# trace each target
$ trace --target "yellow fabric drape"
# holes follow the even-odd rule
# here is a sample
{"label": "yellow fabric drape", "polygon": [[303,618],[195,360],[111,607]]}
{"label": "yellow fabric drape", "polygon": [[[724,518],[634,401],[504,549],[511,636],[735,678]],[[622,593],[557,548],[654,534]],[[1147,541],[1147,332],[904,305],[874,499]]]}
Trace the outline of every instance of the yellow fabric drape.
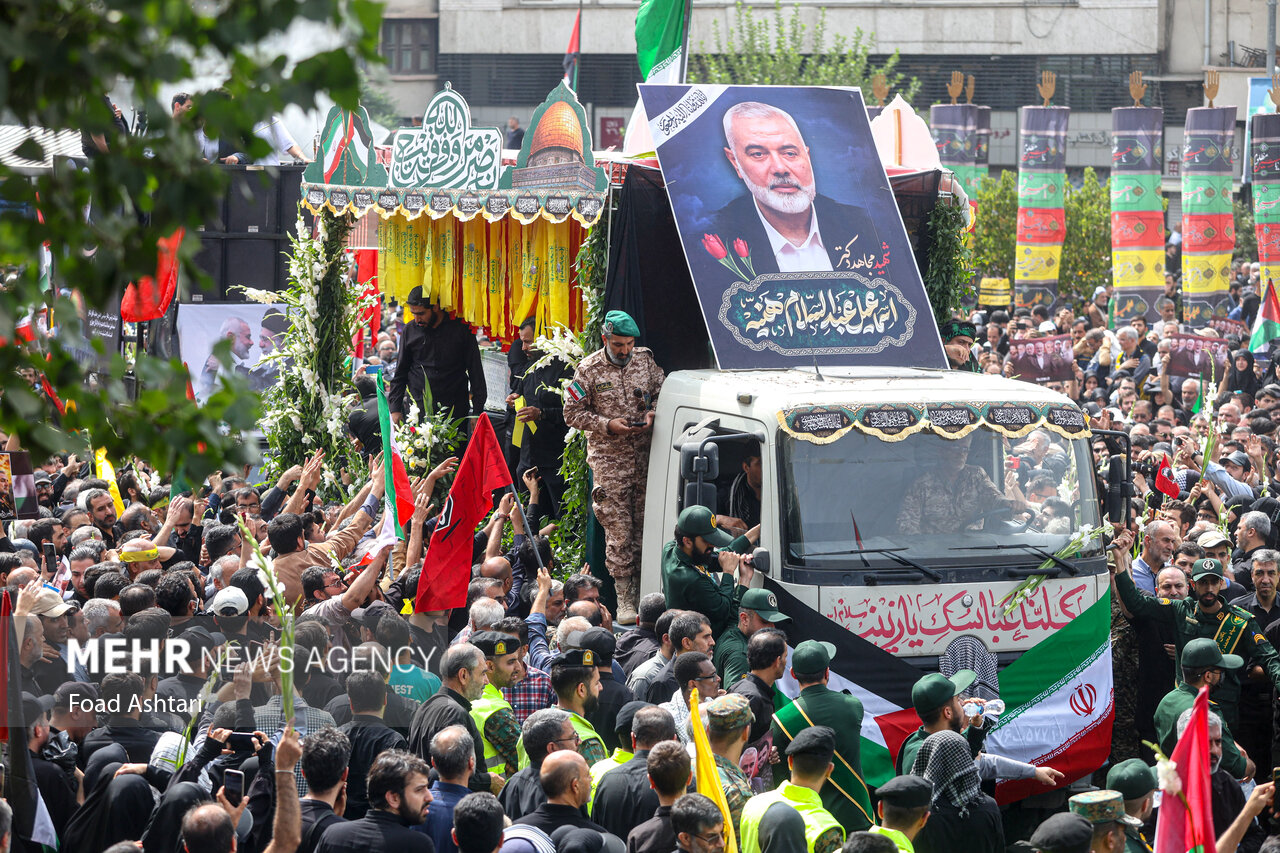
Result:
{"label": "yellow fabric drape", "polygon": [[451,313],[456,313],[458,305],[456,268],[458,256],[456,222],[451,216],[435,222],[436,244],[436,256],[434,260],[436,283],[436,300],[440,307]]}
{"label": "yellow fabric drape", "polygon": [[507,238],[504,219],[488,224],[489,267],[487,300],[488,310],[488,326],[492,335],[502,338],[507,337],[511,325],[505,315],[505,260],[507,256]]}
{"label": "yellow fabric drape", "polygon": [[489,275],[486,222],[478,216],[462,224],[462,279],[461,284],[462,302],[460,316],[472,326],[488,326],[488,279]]}
{"label": "yellow fabric drape", "polygon": [[567,221],[563,223],[551,225],[549,229],[546,291],[547,295],[544,317],[549,326],[562,326],[567,329],[571,328],[570,315],[570,287],[572,256],[570,245],[571,223]]}
{"label": "yellow fabric drape", "polygon": [[540,219],[532,225],[521,228],[521,263],[522,275],[519,306],[515,314],[522,321],[533,314],[543,274],[545,238],[547,223]]}

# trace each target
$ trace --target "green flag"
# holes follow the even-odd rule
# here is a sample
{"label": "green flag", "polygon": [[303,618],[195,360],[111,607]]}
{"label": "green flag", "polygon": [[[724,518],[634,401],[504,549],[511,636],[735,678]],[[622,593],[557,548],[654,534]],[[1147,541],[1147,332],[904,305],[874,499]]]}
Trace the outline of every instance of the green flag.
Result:
{"label": "green flag", "polygon": [[654,83],[678,83],[681,70],[687,21],[685,0],[643,0],[637,14],[635,31],[638,62],[644,81]]}
{"label": "green flag", "polygon": [[1205,399],[1204,380],[1202,373],[1199,377],[1198,393],[1197,398],[1191,408],[1192,414],[1199,414],[1203,408]]}

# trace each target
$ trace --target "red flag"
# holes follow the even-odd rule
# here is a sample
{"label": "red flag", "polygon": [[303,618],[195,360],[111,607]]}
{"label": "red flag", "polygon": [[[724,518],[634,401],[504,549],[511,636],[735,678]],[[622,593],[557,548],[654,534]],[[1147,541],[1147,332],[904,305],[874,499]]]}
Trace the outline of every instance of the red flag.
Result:
{"label": "red flag", "polygon": [[361,323],[354,340],[354,349],[356,358],[364,358],[363,344],[364,340],[363,328],[366,324],[370,331],[376,355],[376,344],[381,322],[381,308],[378,296],[378,276],[377,267],[378,249],[365,249],[355,251],[356,265],[356,283],[364,285],[363,296],[372,297],[373,301],[362,313]]}
{"label": "red flag", "polygon": [[435,611],[465,606],[467,586],[471,578],[472,552],[475,530],[492,506],[492,493],[512,483],[501,448],[486,414],[481,414],[458,469],[456,477],[431,537],[420,579],[414,608],[415,612]]}
{"label": "red flag", "polygon": [[1212,808],[1212,795],[1210,779],[1208,709],[1208,687],[1202,687],[1197,694],[1188,726],[1178,741],[1170,760],[1175,764],[1181,792],[1175,794],[1165,789],[1159,814],[1154,849],[1155,853],[1183,853],[1193,850],[1203,853],[1216,853]]}
{"label": "red flag", "polygon": [[144,276],[136,283],[129,283],[121,302],[121,317],[126,322],[143,322],[157,319],[165,314],[176,293],[178,272],[178,251],[185,234],[185,228],[179,228],[169,236],[158,241],[157,271],[155,277]]}
{"label": "red flag", "polygon": [[1172,476],[1173,471],[1169,457],[1165,454],[1157,470],[1154,484],[1156,489],[1172,499],[1176,499],[1182,491]]}
{"label": "red flag", "polygon": [[66,415],[66,410],[65,405],[58,396],[55,391],[46,374],[41,373],[40,378],[42,389],[54,406],[60,415]]}

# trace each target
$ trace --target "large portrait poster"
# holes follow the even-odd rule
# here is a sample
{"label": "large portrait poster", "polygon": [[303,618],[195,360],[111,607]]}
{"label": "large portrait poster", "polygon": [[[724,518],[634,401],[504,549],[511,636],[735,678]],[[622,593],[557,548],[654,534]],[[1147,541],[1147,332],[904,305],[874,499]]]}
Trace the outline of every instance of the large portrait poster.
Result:
{"label": "large portrait poster", "polygon": [[[202,403],[218,388],[217,378],[220,373],[233,372],[246,378],[252,390],[261,393],[274,384],[279,372],[278,360],[264,360],[281,345],[288,322],[283,314],[284,306],[279,304],[180,304],[176,328],[182,362],[187,366],[197,401]],[[230,368],[222,367],[213,356],[213,345],[225,338],[231,340],[231,363]]]}
{"label": "large portrait poster", "polygon": [[812,87],[643,85],[639,86],[687,260],[718,363],[721,369],[776,368],[818,364],[946,367],[940,338],[890,185],[875,148],[861,93],[856,89]]}
{"label": "large portrait poster", "polygon": [[1175,334],[1170,336],[1171,348],[1168,372],[1170,376],[1201,379],[1207,381],[1222,382],[1228,369],[1229,351],[1228,342],[1224,339],[1191,334]]}
{"label": "large portrait poster", "polygon": [[1012,341],[1009,356],[1011,361],[1013,376],[1021,380],[1041,384],[1049,382],[1069,381],[1073,379],[1075,363],[1070,335],[1058,335],[1049,337]]}

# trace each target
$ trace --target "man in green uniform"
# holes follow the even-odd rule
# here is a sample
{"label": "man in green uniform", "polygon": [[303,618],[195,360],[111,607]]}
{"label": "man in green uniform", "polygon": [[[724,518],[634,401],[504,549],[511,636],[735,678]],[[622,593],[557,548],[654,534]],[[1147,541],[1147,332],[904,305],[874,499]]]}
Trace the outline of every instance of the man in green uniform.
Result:
{"label": "man in green uniform", "polygon": [[780,623],[790,621],[790,617],[779,611],[777,597],[773,592],[762,588],[747,590],[742,596],[739,608],[737,624],[728,628],[717,639],[713,660],[725,690],[752,671],[748,659],[748,640],[759,629],[776,627]]}
{"label": "man in green uniform", "polygon": [[748,801],[742,812],[740,848],[741,853],[760,853],[759,824],[766,810],[776,802],[785,802],[799,813],[804,823],[808,853],[834,853],[843,845],[845,833],[841,823],[824,806],[824,798],[818,793],[826,787],[834,768],[833,759],[837,759],[835,732],[827,726],[815,725],[802,730],[785,748],[790,781],[785,781],[776,790],[757,795]]}
{"label": "man in green uniform", "polygon": [[488,681],[479,699],[473,702],[469,712],[483,739],[485,770],[509,776],[519,769],[518,745],[521,729],[510,704],[501,693],[501,689],[508,687],[515,678],[519,666],[519,640],[498,632],[486,631],[472,636],[470,642],[484,653],[487,661]]}
{"label": "man in green uniform", "polygon": [[[750,585],[754,572],[751,564],[742,557],[759,533],[758,527],[736,538],[718,526],[713,512],[705,506],[691,506],[682,511],[677,520],[675,538],[664,546],[661,563],[663,590],[668,608],[695,611],[707,616],[714,636],[718,637],[737,620],[740,599]],[[735,569],[738,573],[738,582],[734,578]]]}
{"label": "man in green uniform", "polygon": [[[836,651],[832,644],[808,639],[797,645],[792,655],[791,671],[801,689],[793,703],[775,713],[771,728],[773,742],[781,754],[807,728],[829,726],[834,732],[834,770],[821,788],[821,799],[826,808],[848,832],[865,830],[873,824],[869,791],[863,779],[860,758],[861,728],[864,712],[860,700],[846,693],[833,691],[827,686],[830,662]],[[787,765],[779,763],[774,769],[775,779],[786,780],[788,775]]]}
{"label": "man in green uniform", "polygon": [[900,775],[888,781],[877,790],[878,803],[877,810],[878,824],[871,827],[869,831],[876,834],[883,835],[892,840],[900,853],[914,853],[913,840],[928,820],[933,791],[932,783],[920,776]]}
{"label": "man in green uniform", "polygon": [[[1157,781],[1153,770],[1139,759],[1134,758],[1118,763],[1109,770],[1106,780],[1107,789],[1119,792],[1124,797],[1124,807],[1126,814],[1142,823],[1149,819],[1154,807],[1154,792],[1157,786]],[[1124,827],[1125,837],[1125,853],[1151,853],[1152,849],[1142,832],[1141,827],[1126,823]]]}
{"label": "man in green uniform", "polygon": [[965,734],[975,759],[980,751],[985,735],[985,730],[975,725],[964,715],[960,697],[976,679],[976,673],[970,670],[959,670],[949,679],[940,673],[930,673],[918,680],[912,689],[913,706],[923,725],[906,738],[899,750],[894,770],[900,775],[909,773],[921,745],[929,735],[946,729]]}
{"label": "man in green uniform", "polygon": [[[1179,716],[1192,706],[1201,687],[1207,686],[1212,690],[1221,681],[1224,671],[1239,669],[1243,664],[1242,658],[1236,655],[1224,655],[1215,641],[1209,637],[1190,640],[1184,647],[1181,656],[1181,682],[1161,699],[1154,713],[1154,723],[1159,744],[1166,755],[1171,754],[1178,738],[1176,728]],[[1224,722],[1222,733],[1223,747],[1222,768],[1238,779],[1253,777],[1252,763],[1234,741],[1229,728]],[[1209,705],[1220,716],[1221,708],[1211,699]]]}
{"label": "man in green uniform", "polygon": [[[1224,654],[1238,655],[1249,666],[1260,666],[1276,689],[1280,689],[1280,658],[1255,621],[1247,611],[1224,602],[1220,595],[1224,577],[1222,563],[1212,558],[1199,559],[1192,566],[1193,595],[1181,600],[1148,597],[1137,589],[1129,572],[1127,555],[1121,554],[1116,566],[1115,585],[1126,608],[1135,618],[1162,621],[1174,627],[1175,642],[1179,655],[1190,640],[1200,637],[1213,639]],[[1220,706],[1224,719],[1229,726],[1238,726],[1239,676],[1233,671],[1223,673],[1222,680],[1213,691],[1213,698]]]}
{"label": "man in green uniform", "polygon": [[742,809],[753,794],[750,781],[738,765],[754,719],[748,698],[737,694],[725,694],[714,699],[706,705],[707,732],[721,787],[725,793],[735,837],[739,834]]}
{"label": "man in green uniform", "polygon": [[1079,794],[1070,798],[1068,802],[1070,811],[1088,820],[1093,827],[1093,837],[1090,850],[1094,853],[1121,853],[1126,847],[1125,827],[1139,828],[1142,822],[1126,814],[1123,795],[1113,790],[1098,790]]}
{"label": "man in green uniform", "polygon": [[587,762],[587,768],[609,756],[603,741],[585,717],[597,707],[601,683],[594,655],[590,650],[574,649],[561,653],[551,660],[550,673],[552,687],[558,698],[557,708],[569,713],[572,726],[579,739],[577,750]]}

